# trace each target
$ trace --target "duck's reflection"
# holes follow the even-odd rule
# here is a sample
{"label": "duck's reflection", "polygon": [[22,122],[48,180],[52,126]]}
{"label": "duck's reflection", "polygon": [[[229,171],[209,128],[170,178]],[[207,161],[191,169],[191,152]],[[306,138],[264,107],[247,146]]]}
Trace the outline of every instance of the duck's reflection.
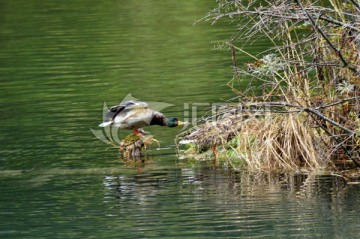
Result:
{"label": "duck's reflection", "polygon": [[104,178],[104,185],[107,190],[107,196],[111,195],[116,198],[123,200],[128,200],[134,202],[142,203],[162,195],[174,196],[175,194],[179,197],[193,197],[195,198],[210,197],[214,200],[229,201],[235,201],[246,198],[260,198],[270,200],[278,200],[284,197],[293,198],[307,198],[316,197],[320,195],[328,197],[342,197],[346,192],[346,183],[342,178],[330,176],[322,176],[309,174],[263,173],[237,172],[223,168],[203,167],[194,168],[186,167],[174,169],[167,169],[152,171],[126,176],[122,175],[108,176]]}
{"label": "duck's reflection", "polygon": [[107,190],[107,197],[111,196],[124,201],[128,201],[132,203],[139,203],[141,204],[152,199],[158,194],[166,189],[166,186],[171,179],[171,177],[168,173],[164,172],[155,172],[151,173],[142,173],[130,176],[106,176],[104,179],[104,185]]}
{"label": "duck's reflection", "polygon": [[329,234],[341,236],[338,229],[342,228],[342,219],[338,216],[345,212],[351,217],[355,217],[350,212],[358,210],[357,196],[360,189],[347,186],[341,177],[295,174],[275,174],[240,172],[236,173],[229,169],[209,167],[184,167],[168,169],[148,170],[144,173],[133,175],[120,175],[108,176],[104,178],[105,194],[104,202],[107,206],[107,215],[116,218],[123,218],[122,223],[130,224],[137,230],[166,230],[170,227],[183,230],[182,226],[195,231],[201,230],[207,231],[219,228],[237,233],[242,232],[262,235],[264,228],[268,230],[278,230],[280,234],[291,232],[295,233],[307,231],[315,233],[325,227]]}

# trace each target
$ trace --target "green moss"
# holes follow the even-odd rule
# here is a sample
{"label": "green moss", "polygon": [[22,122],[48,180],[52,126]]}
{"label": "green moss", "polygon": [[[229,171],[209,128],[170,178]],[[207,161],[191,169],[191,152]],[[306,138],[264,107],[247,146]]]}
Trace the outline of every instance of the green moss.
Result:
{"label": "green moss", "polygon": [[130,144],[135,143],[138,139],[139,141],[140,137],[136,135],[132,134],[127,136],[126,136],[124,140],[122,140],[126,143]]}

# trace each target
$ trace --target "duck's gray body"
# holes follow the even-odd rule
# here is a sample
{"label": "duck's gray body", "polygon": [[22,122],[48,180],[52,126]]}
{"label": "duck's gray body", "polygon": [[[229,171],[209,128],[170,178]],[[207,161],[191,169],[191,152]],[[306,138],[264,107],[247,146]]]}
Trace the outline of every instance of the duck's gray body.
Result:
{"label": "duck's gray body", "polygon": [[111,107],[108,111],[106,115],[105,121],[98,126],[105,127],[109,125],[122,129],[128,129],[139,128],[151,125],[154,118],[165,118],[160,112],[154,111],[148,108],[148,104],[144,102],[138,102],[128,101],[116,106]]}

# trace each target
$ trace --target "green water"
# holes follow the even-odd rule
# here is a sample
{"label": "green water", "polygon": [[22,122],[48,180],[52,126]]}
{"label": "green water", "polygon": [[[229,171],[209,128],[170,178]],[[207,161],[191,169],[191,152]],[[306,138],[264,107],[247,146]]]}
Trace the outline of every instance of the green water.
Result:
{"label": "green water", "polygon": [[[182,119],[192,116],[192,107],[222,101],[235,96],[225,84],[232,78],[230,52],[214,50],[213,41],[227,39],[234,29],[228,24],[193,23],[216,6],[215,1],[149,1],[105,1],[5,0],[0,2],[0,190],[0,238],[212,238],[357,238],[360,234],[358,223],[360,190],[359,185],[346,185],[341,178],[298,175],[251,175],[184,161],[177,158],[173,139],[182,129],[153,127],[147,129],[161,142],[149,150],[149,160],[143,165],[124,164],[119,158],[117,150],[97,139],[92,133],[101,121],[103,104],[113,105],[118,103],[129,93],[142,100],[168,103],[174,105],[163,110],[164,114]],[[265,43],[253,45],[255,51],[267,48]],[[121,130],[120,139],[130,133]],[[250,60],[239,55],[239,62]]]}

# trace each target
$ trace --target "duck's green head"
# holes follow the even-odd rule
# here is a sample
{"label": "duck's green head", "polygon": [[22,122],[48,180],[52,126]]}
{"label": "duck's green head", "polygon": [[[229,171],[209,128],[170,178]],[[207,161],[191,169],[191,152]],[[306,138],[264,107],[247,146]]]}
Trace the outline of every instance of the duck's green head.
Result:
{"label": "duck's green head", "polygon": [[174,127],[182,125],[184,125],[184,122],[179,121],[176,117],[172,117],[166,118],[162,113],[158,112],[156,112],[153,117],[150,123],[150,125],[157,125],[170,127]]}
{"label": "duck's green head", "polygon": [[169,127],[174,127],[184,125],[184,122],[180,121],[175,117],[171,117],[167,118],[167,124],[165,124]]}

